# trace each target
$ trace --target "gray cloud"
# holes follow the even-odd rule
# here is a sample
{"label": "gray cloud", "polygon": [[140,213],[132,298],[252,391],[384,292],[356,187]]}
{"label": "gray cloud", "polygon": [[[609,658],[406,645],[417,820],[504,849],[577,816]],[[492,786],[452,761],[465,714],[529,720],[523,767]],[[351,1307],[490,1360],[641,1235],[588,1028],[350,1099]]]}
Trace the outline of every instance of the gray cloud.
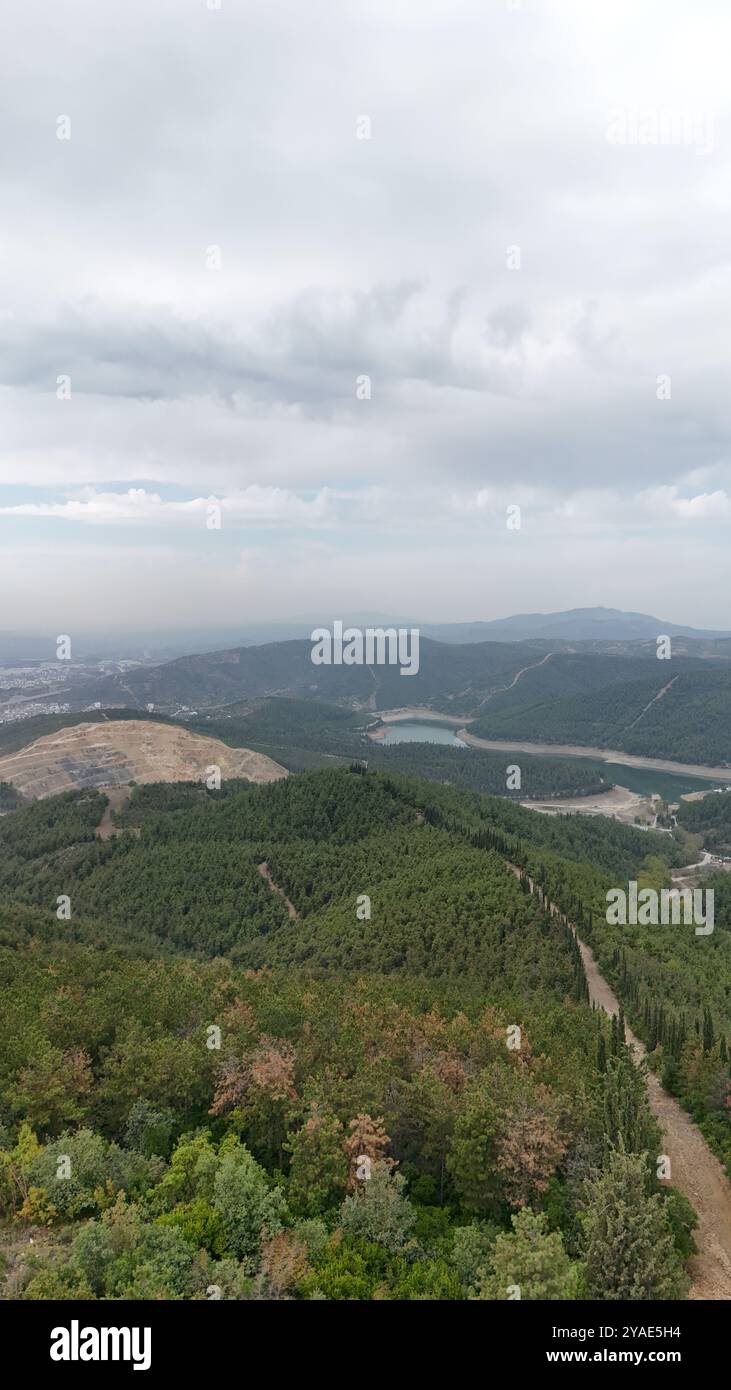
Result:
{"label": "gray cloud", "polygon": [[[704,572],[722,583],[713,622],[728,625],[722,593],[731,579],[722,526],[731,473],[728,371],[731,294],[728,275],[729,98],[725,60],[731,17],[721,0],[587,6],[584,0],[527,0],[515,11],[500,0],[369,0],[309,0],[222,0],[219,12],[199,0],[133,1],[107,10],[86,0],[31,0],[7,13],[2,52],[3,255],[0,261],[0,394],[5,424],[0,450],[1,534],[14,546],[20,524],[27,559],[49,583],[48,526],[77,522],[78,566],[93,562],[84,519],[139,525],[146,593],[169,575],[151,521],[196,514],[196,499],[260,488],[293,500],[271,512],[279,528],[276,576],[258,602],[299,611],[349,568],[335,537],[296,534],[315,497],[330,490],[322,527],[357,533],[366,563],[352,576],[350,602],[406,611],[417,588],[442,617],[493,616],[517,607],[557,606],[583,597],[650,608],[655,584],[647,569],[680,524],[701,570],[667,575],[664,610],[680,621],[704,621]],[[520,499],[535,545],[535,574],[499,534],[505,498]],[[180,489],[180,510],[124,500],[131,483]],[[199,571],[180,540],[192,587],[219,604],[218,587]],[[499,594],[478,547],[488,534],[504,571]],[[77,489],[90,486],[106,501],[80,510]],[[222,556],[214,571],[234,591],[232,561]],[[373,564],[398,592],[376,596]],[[60,375],[71,377],[72,399],[55,398]],[[371,399],[357,399],[356,379],[371,377]],[[658,376],[672,381],[671,400],[657,400]],[[71,140],[55,138],[61,115],[71,119]],[[560,575],[548,537],[562,534]],[[453,548],[470,527],[476,550]],[[220,270],[206,268],[211,248],[220,248]],[[510,269],[508,248],[517,247],[521,268]]]}

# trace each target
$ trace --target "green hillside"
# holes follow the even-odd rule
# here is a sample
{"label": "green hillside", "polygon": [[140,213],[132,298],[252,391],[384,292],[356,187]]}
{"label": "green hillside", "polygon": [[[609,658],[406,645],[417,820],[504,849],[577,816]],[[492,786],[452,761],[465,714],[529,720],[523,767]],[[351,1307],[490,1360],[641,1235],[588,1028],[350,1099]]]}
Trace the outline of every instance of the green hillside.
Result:
{"label": "green hillside", "polygon": [[[550,677],[533,671],[533,691],[529,695],[529,676],[522,678],[513,692],[494,697],[470,727],[472,733],[488,739],[509,738],[615,748],[631,754],[712,765],[731,765],[731,671],[727,668],[688,668],[688,663],[653,661],[650,673],[639,680],[612,681],[585,694],[562,694],[556,690],[566,657],[555,658],[557,669]],[[646,663],[630,663],[631,672]],[[553,688],[544,690],[544,681]]]}
{"label": "green hillside", "polygon": [[[264,787],[232,782],[216,793],[188,784],[137,787],[111,841],[93,836],[105,800],[96,793],[73,793],[22,809],[0,821],[0,957],[5,1005],[0,1024],[0,1188],[8,1278],[20,1298],[197,1298],[215,1283],[227,1299],[505,1299],[508,1281],[523,1280],[525,1298],[620,1297],[627,1270],[612,1273],[581,1211],[599,1210],[609,1188],[622,1193],[629,1221],[648,1227],[653,1251],[637,1250],[635,1297],[682,1298],[693,1217],[684,1199],[654,1177],[658,1138],[639,1078],[608,1019],[589,1010],[581,961],[567,923],[548,913],[507,860],[558,872],[575,908],[590,882],[666,867],[680,854],[671,840],[609,822],[540,817],[514,804],[387,773],[338,770],[309,773]],[[46,1231],[38,1253],[18,1268],[13,1233],[29,1226]],[[69,901],[70,916],[58,915],[59,894]],[[57,1177],[66,1155],[71,1176]]]}
{"label": "green hillside", "polygon": [[533,659],[540,659],[529,646],[489,642],[461,645],[441,643],[424,638],[420,640],[418,672],[404,676],[397,665],[315,665],[312,660],[313,644],[308,640],[282,642],[186,657],[154,667],[143,667],[125,674],[124,683],[116,677],[95,684],[86,692],[90,699],[100,699],[106,704],[130,702],[130,691],[142,708],[149,702],[169,710],[181,705],[202,710],[243,701],[255,701],[272,694],[336,703],[364,705],[374,699],[378,708],[394,708],[409,703],[427,704],[452,703],[457,713],[467,712],[486,692],[508,683],[519,670]]}
{"label": "green hillside", "polygon": [[[310,721],[303,708],[308,704],[337,707],[350,716],[416,706],[464,718],[478,737],[618,748],[629,753],[680,761],[731,765],[731,667],[724,647],[686,647],[699,655],[674,654],[670,660],[658,660],[649,643],[582,643],[570,648],[567,642],[440,642],[421,637],[418,670],[404,676],[397,665],[313,665],[311,641],[295,640],[184,657],[156,666],[142,666],[124,675],[87,681],[67,692],[74,703],[159,710],[220,724],[232,718],[253,716],[263,751],[273,749],[286,729],[282,719],[260,708],[274,698],[290,704],[300,720],[302,739],[290,749],[298,755],[297,770],[317,765],[318,755],[341,752],[333,746],[334,714],[326,732],[319,715]],[[353,727],[342,721],[340,744]],[[317,733],[330,735],[318,745]]]}
{"label": "green hillside", "polygon": [[680,824],[690,833],[702,835],[704,845],[708,850],[726,854],[731,853],[731,793],[713,793],[696,802],[681,801],[677,813]]}

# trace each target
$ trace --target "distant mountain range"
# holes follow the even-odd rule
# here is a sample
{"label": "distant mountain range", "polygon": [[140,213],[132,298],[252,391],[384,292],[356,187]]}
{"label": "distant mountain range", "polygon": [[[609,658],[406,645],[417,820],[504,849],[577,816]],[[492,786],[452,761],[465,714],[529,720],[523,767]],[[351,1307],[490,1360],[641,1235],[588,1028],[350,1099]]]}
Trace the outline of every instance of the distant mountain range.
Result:
{"label": "distant mountain range", "polygon": [[[416,627],[427,639],[454,644],[531,641],[558,642],[624,642],[653,641],[661,633],[703,643],[725,640],[731,643],[731,631],[697,629],[647,615],[600,607],[571,609],[564,612],[523,614],[487,621],[433,623],[401,616],[365,612],[344,615],[340,612],[295,617],[289,620],[200,628],[166,632],[91,633],[74,635],[73,658],[84,661],[130,659],[164,662],[184,656],[309,638],[313,628],[341,619],[345,626]],[[0,632],[0,664],[56,659],[56,634]]]}
{"label": "distant mountain range", "polygon": [[643,614],[602,607],[572,609],[565,612],[521,614],[485,622],[421,625],[425,634],[439,641],[470,642],[491,640],[512,642],[538,639],[572,641],[633,641],[654,640],[660,633],[704,641],[731,638],[730,631],[696,629]]}
{"label": "distant mountain range", "polygon": [[[150,662],[169,662],[179,657],[246,646],[259,646],[273,642],[306,641],[315,627],[329,626],[338,616],[346,627],[414,627],[433,641],[460,644],[471,642],[630,642],[653,641],[661,632],[699,642],[731,641],[731,631],[687,627],[643,613],[625,613],[620,609],[593,607],[589,609],[569,609],[563,613],[517,613],[512,616],[470,623],[423,623],[412,617],[397,617],[387,613],[318,613],[270,623],[247,623],[165,632],[82,632],[74,637],[75,660],[146,660]],[[33,632],[0,632],[0,663],[22,663],[56,659],[56,635]]]}

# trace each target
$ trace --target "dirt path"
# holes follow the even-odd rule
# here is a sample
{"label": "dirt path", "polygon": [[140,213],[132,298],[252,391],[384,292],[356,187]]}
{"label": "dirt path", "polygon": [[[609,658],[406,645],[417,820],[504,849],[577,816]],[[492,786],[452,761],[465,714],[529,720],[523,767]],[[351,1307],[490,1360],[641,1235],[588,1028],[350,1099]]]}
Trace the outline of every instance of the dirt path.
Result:
{"label": "dirt path", "polygon": [[497,693],[504,693],[514,688],[526,672],[540,667],[544,665],[554,656],[554,652],[549,652],[540,661],[532,663],[518,670],[508,685],[504,687],[501,687],[494,691],[483,700],[478,708],[481,709],[483,705],[489,702]]}
{"label": "dirt path", "polygon": [[517,672],[508,686],[503,688],[507,691],[514,688],[521,678],[527,671],[535,669],[544,665],[555,655],[550,651],[544,658],[521,669]]}
{"label": "dirt path", "polygon": [[[665,1151],[670,1159],[672,1182],[690,1200],[698,1215],[698,1226],[694,1234],[699,1253],[689,1262],[689,1271],[693,1282],[689,1297],[696,1300],[709,1299],[731,1300],[731,1186],[720,1163],[710,1150],[702,1134],[677,1101],[664,1090],[655,1074],[648,1069],[646,1079],[650,1107],[664,1133]],[[590,999],[611,1016],[618,1013],[619,1006],[616,997],[599,970],[591,949],[577,937],[588,983]],[[644,1045],[626,1024],[625,1037],[633,1052],[636,1063],[640,1064],[647,1054]]]}
{"label": "dirt path", "polygon": [[35,1225],[12,1225],[0,1228],[0,1255],[3,1267],[0,1277],[0,1300],[14,1301],[19,1298],[36,1261],[43,1262],[52,1255],[57,1248],[56,1240],[47,1227]]}
{"label": "dirt path", "polygon": [[113,812],[121,809],[131,795],[132,788],[128,786],[107,789],[103,792],[107,798],[107,803],[101,819],[96,829],[97,836],[102,840],[106,840],[119,833],[118,829],[114,824],[112,818]]}
{"label": "dirt path", "polygon": [[293,904],[285,895],[283,891],[274,881],[270,873],[268,863],[264,862],[258,865],[258,871],[261,876],[268,884],[271,890],[281,896],[284,900],[291,920],[299,920],[299,915]]}
{"label": "dirt path", "polygon": [[477,718],[485,706],[498,694],[508,692],[514,688],[526,672],[537,668],[546,664],[556,653],[548,652],[540,661],[532,663],[517,671],[508,685],[495,689],[485,696],[475,708],[472,715],[472,719]]}
{"label": "dirt path", "polygon": [[[677,1101],[664,1090],[655,1074],[648,1069],[645,1074],[650,1108],[663,1131],[664,1151],[670,1159],[672,1182],[691,1202],[698,1216],[698,1226],[693,1234],[699,1251],[689,1262],[688,1267],[692,1282],[689,1298],[693,1300],[731,1300],[731,1186],[720,1163],[710,1150],[702,1134]],[[600,972],[591,948],[580,939],[572,925],[580,951],[588,984],[590,1001],[612,1016],[619,1013],[618,999]],[[631,1048],[635,1064],[642,1065],[647,1049],[626,1024],[625,1039]],[[510,870],[519,876],[521,870],[509,863]],[[560,912],[556,905],[546,903],[554,913]],[[535,887],[529,878],[532,892]]]}
{"label": "dirt path", "polygon": [[628,732],[635,727],[653,705],[658,701],[662,699],[678,678],[677,674],[650,700],[635,719],[625,728],[620,730],[621,733]]}

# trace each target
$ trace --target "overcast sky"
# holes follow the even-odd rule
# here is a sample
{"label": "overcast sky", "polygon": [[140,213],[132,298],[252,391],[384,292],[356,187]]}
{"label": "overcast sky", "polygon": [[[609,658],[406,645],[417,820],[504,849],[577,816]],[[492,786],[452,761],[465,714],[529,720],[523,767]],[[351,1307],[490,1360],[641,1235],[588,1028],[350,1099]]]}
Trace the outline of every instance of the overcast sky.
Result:
{"label": "overcast sky", "polygon": [[141,628],[371,610],[438,620],[488,619],[515,612],[607,604],[699,626],[731,627],[731,353],[731,162],[729,155],[731,8],[726,0],[291,0],[149,1],[26,0],[5,7],[0,38],[0,541],[1,629]]}

